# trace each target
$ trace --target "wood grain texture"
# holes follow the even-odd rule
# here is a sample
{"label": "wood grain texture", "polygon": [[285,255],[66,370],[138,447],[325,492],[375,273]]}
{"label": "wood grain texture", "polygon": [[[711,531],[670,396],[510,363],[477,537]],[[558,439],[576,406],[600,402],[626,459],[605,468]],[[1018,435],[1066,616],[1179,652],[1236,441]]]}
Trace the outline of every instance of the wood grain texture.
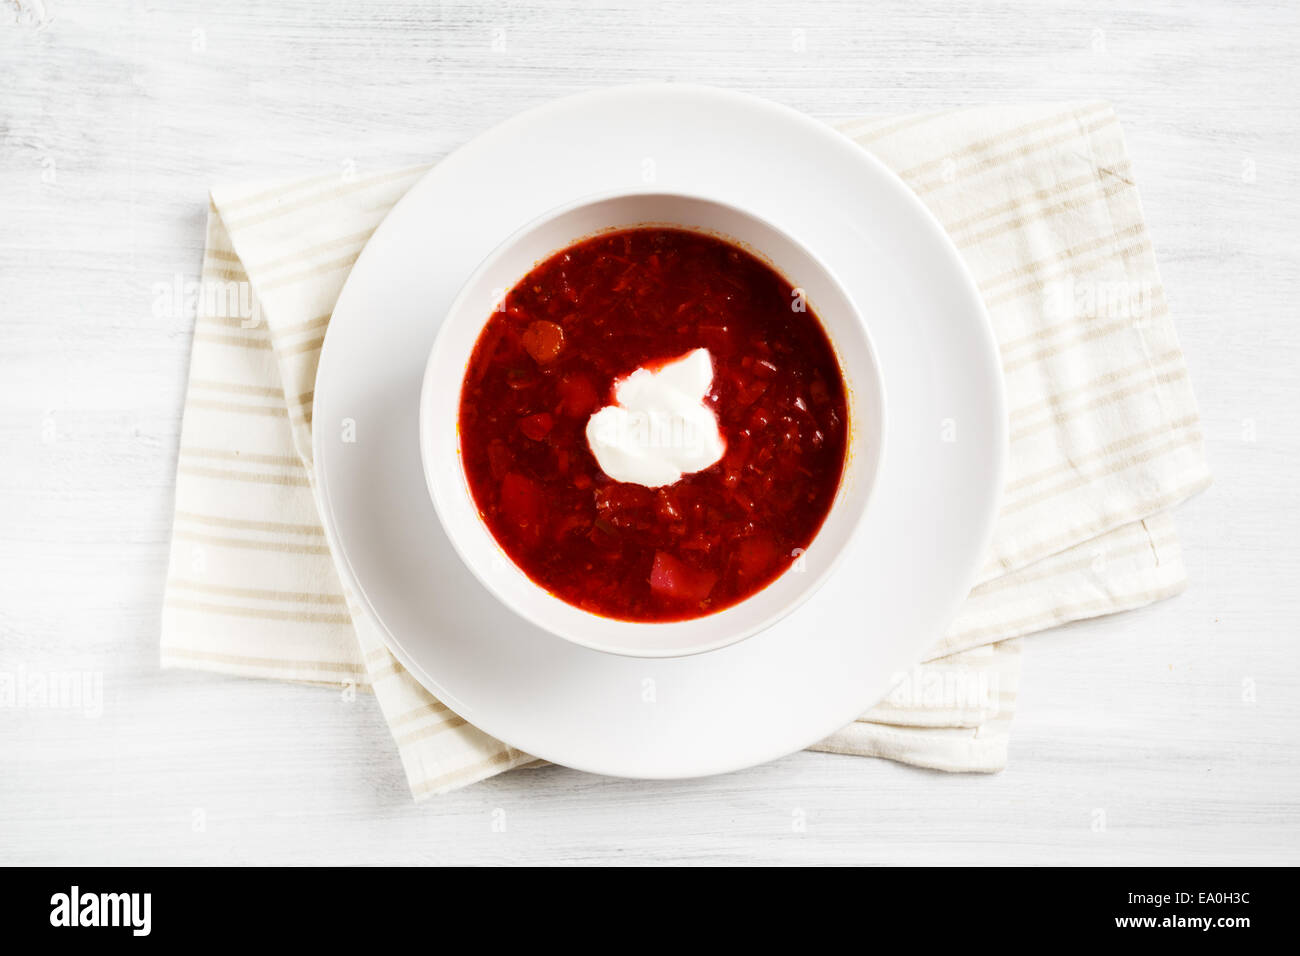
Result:
{"label": "wood grain texture", "polygon": [[[1295,115],[1300,9],[1288,2],[1009,2],[992,4],[903,2],[577,3],[112,2],[10,1],[0,7],[0,668],[103,673],[103,716],[37,708],[0,709],[0,862],[134,863],[157,862],[1141,863],[1300,862],[1300,667],[1298,354],[1300,134]],[[857,758],[806,753],[724,778],[653,784],[593,777],[557,768],[518,772],[418,806],[411,803],[389,734],[369,696],[156,669],[158,621],[192,319],[155,314],[153,285],[198,276],[207,186],[217,181],[391,166],[436,158],[494,122],[553,97],[596,86],[646,80],[693,81],[758,92],[826,119],[999,101],[1109,98],[1117,105],[1202,411],[1216,485],[1179,514],[1192,585],[1183,596],[1144,611],[1077,625],[1029,640],[1009,770],[995,777],[951,776]]]}

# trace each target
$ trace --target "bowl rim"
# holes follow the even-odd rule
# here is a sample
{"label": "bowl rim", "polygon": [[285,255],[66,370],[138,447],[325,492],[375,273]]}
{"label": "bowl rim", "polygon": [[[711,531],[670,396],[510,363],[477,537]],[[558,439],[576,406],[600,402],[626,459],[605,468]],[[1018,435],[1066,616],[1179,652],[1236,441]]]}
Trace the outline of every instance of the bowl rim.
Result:
{"label": "bowl rim", "polygon": [[[887,448],[888,405],[876,347],[860,309],[834,271],[817,254],[794,235],[751,210],[700,191],[641,187],[627,187],[582,195],[541,212],[509,233],[467,275],[443,316],[427,358],[421,384],[418,423],[421,460],[426,486],[439,521],[459,560],[498,602],[531,624],[577,646],[623,658],[660,659],[694,656],[737,644],[773,626],[808,602],[835,572],[856,541],[875,496]],[[435,370],[448,347],[450,318],[465,310],[466,301],[483,274],[509,253],[518,242],[550,222],[582,208],[614,199],[679,199],[712,205],[748,219],[795,246],[826,278],[847,304],[865,344],[868,378],[873,383],[875,450],[869,471],[854,477],[867,485],[855,514],[850,515],[842,544],[827,560],[825,566],[790,598],[753,623],[686,647],[632,649],[607,640],[579,637],[521,607],[513,593],[469,555],[443,501],[432,428],[428,426],[437,385]],[[474,513],[478,530],[514,569],[531,590],[574,611],[607,623],[612,631],[657,630],[715,619],[759,596],[789,573],[789,568],[758,591],[732,605],[698,617],[660,622],[631,621],[607,617],[569,603],[541,586],[520,569],[483,520],[464,473],[457,426],[457,485]],[[545,253],[529,266],[530,270],[569,246],[604,232],[658,226],[710,235],[743,249],[790,281],[783,269],[757,248],[722,231],[650,219],[593,230]],[[839,505],[849,470],[856,421],[849,401],[849,437],[836,497],[809,545],[821,536]],[[835,354],[847,389],[852,392],[840,350],[830,329],[818,318]],[[458,397],[465,377],[462,368],[456,379]]]}

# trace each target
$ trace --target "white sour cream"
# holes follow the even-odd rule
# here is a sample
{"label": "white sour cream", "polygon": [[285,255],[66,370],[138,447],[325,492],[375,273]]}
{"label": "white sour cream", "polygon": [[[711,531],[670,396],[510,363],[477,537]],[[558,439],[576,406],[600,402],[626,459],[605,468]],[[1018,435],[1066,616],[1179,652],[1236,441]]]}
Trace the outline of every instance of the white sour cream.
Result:
{"label": "white sour cream", "polygon": [[713,380],[713,363],[709,351],[701,347],[654,371],[641,368],[615,384],[615,405],[606,406],[591,416],[586,429],[587,441],[601,469],[614,480],[655,488],[673,484],[685,474],[701,471],[719,461],[726,450],[715,413],[703,403]]}

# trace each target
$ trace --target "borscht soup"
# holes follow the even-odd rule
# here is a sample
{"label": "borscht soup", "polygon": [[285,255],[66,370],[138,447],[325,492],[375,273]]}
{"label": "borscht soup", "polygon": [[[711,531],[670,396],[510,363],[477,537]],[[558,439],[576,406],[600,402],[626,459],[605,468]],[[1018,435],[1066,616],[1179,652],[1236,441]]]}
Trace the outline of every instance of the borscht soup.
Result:
{"label": "borscht soup", "polygon": [[717,612],[753,596],[790,568],[813,541],[832,507],[844,469],[849,425],[845,382],[831,342],[802,292],[761,259],[721,238],[680,228],[638,227],[597,234],[545,258],[508,291],[479,334],[465,372],[457,417],[462,464],[474,505],[499,546],[532,582],[571,605],[607,618],[643,622],[681,621]]}

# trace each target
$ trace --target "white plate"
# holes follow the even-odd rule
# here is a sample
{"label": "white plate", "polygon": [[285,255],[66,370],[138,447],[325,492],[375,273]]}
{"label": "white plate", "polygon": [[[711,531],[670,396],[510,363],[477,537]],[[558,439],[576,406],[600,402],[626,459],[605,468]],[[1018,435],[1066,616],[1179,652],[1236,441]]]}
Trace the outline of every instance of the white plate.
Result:
{"label": "white plate", "polygon": [[[472,141],[433,168],[393,210],[368,243],[337,302],[321,358],[314,396],[314,458],[324,523],[345,579],[397,657],[422,684],[468,722],[530,754],[586,771],[634,777],[679,777],[716,773],[753,765],[808,746],[856,718],[936,642],[968,591],[992,533],[1006,456],[1006,416],[998,351],[975,285],[939,224],[899,179],[867,153],[828,127],[788,108],[747,95],[700,87],[660,85],[617,88],[566,98],[513,118]],[[619,657],[578,646],[534,627],[494,600],[457,557],[439,524],[422,475],[417,424],[422,374],[437,327],[464,280],[503,237],[545,211],[581,196],[648,185],[708,195],[750,210],[794,235],[823,259],[852,295],[869,324],[890,403],[883,462],[863,527],[833,577],[799,610],[747,641],[697,656],[654,660]],[[337,422],[356,421],[356,444],[343,443]]]}

